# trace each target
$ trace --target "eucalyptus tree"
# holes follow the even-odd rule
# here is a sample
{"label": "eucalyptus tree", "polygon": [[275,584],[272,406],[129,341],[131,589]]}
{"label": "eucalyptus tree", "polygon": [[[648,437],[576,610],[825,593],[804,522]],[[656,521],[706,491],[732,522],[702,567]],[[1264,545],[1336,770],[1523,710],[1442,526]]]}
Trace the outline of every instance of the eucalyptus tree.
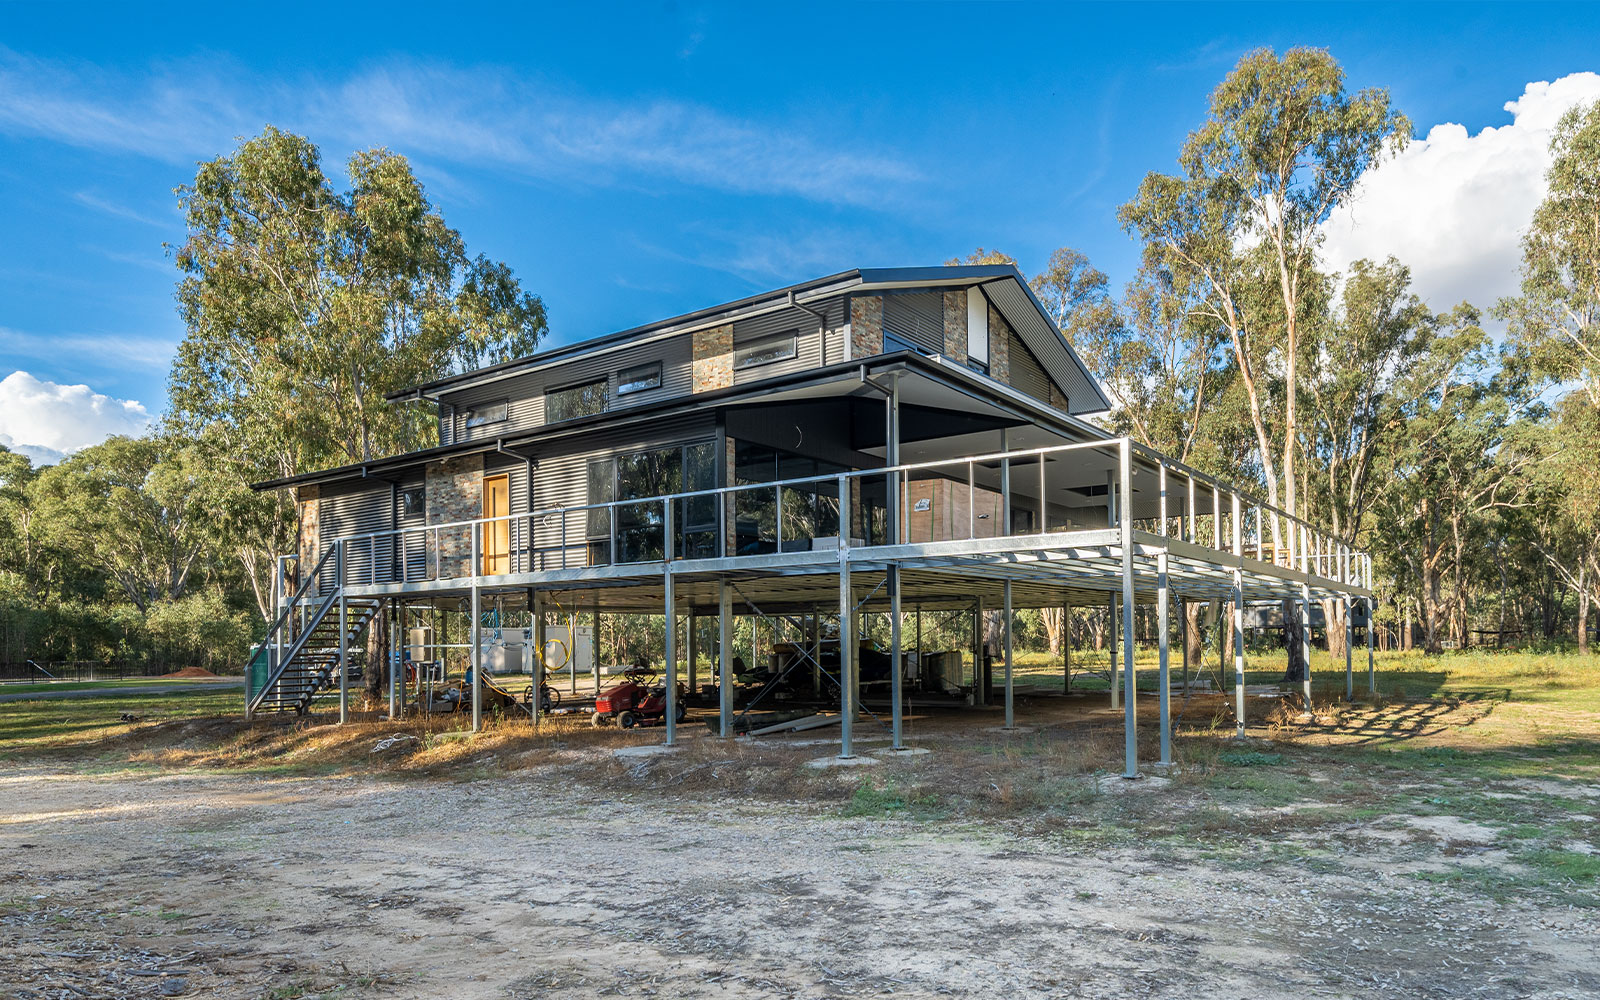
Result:
{"label": "eucalyptus tree", "polygon": [[349,158],[343,191],[324,173],[319,149],[305,138],[270,127],[229,154],[200,164],[193,183],[177,189],[188,233],[173,255],[181,275],[176,298],[187,330],[171,374],[172,418],[185,433],[206,439],[234,493],[227,505],[235,525],[251,535],[238,541],[239,555],[264,610],[273,552],[280,550],[293,509],[280,497],[250,497],[245,483],[422,447],[435,440],[431,413],[385,400],[387,392],[529,352],[547,331],[543,302],[523,290],[506,264],[468,255],[462,236],[446,224],[403,157],[383,149],[362,150]]}
{"label": "eucalyptus tree", "polygon": [[[1309,492],[1328,513],[1330,530],[1343,537],[1361,539],[1376,489],[1375,474],[1382,476],[1387,457],[1382,446],[1395,426],[1406,419],[1406,406],[1436,381],[1438,364],[1448,364],[1449,353],[1432,351],[1440,321],[1410,289],[1410,271],[1392,257],[1383,264],[1357,260],[1345,277],[1335,310],[1322,322],[1307,354],[1306,389],[1310,407],[1306,441],[1308,456],[1316,459],[1316,474],[1306,476]],[[1323,604],[1330,652],[1337,656],[1344,652],[1344,603],[1327,599]]]}
{"label": "eucalyptus tree", "polygon": [[1512,372],[1503,371],[1473,307],[1463,305],[1436,320],[1439,327],[1429,347],[1429,366],[1418,374],[1400,408],[1399,417],[1387,425],[1384,445],[1388,458],[1375,504],[1397,577],[1415,587],[1427,652],[1440,652],[1447,628],[1464,641],[1467,635],[1468,594],[1478,553],[1489,551],[1494,539],[1489,525],[1498,512],[1518,506],[1531,460],[1527,451],[1505,447],[1526,393]]}
{"label": "eucalyptus tree", "polygon": [[1552,409],[1552,422],[1539,429],[1532,451],[1540,456],[1538,470],[1561,497],[1560,518],[1565,537],[1539,546],[1539,551],[1562,580],[1575,591],[1578,599],[1577,640],[1587,652],[1589,608],[1600,599],[1600,484],[1596,480],[1596,455],[1600,455],[1600,106],[1599,102],[1565,112],[1552,133],[1548,190],[1524,239],[1520,295],[1500,301],[1496,312],[1506,320],[1517,363],[1562,396]]}
{"label": "eucalyptus tree", "polygon": [[209,513],[195,489],[196,470],[183,453],[182,442],[170,437],[154,436],[139,438],[116,437],[80,451],[42,472],[33,486],[34,499],[48,535],[82,570],[107,576],[142,613],[155,603],[183,597],[210,544]]}
{"label": "eucalyptus tree", "polygon": [[[1405,144],[1410,126],[1381,89],[1346,93],[1344,72],[1325,50],[1294,47],[1280,57],[1267,48],[1247,53],[1211,95],[1208,119],[1187,138],[1179,156],[1180,174],[1148,174],[1134,199],[1119,210],[1124,225],[1144,240],[1147,261],[1185,274],[1199,286],[1197,312],[1218,325],[1230,339],[1259,453],[1260,466],[1271,503],[1297,515],[1298,379],[1306,298],[1316,280],[1320,225],[1349,198],[1362,172]],[[1259,299],[1262,282],[1270,284],[1278,300],[1276,313],[1257,323],[1250,299]],[[1276,374],[1281,384],[1276,400],[1269,396],[1268,376]],[[1269,409],[1279,411],[1275,428],[1269,423]]]}
{"label": "eucalyptus tree", "polygon": [[[1298,516],[1296,452],[1301,446],[1299,369],[1308,302],[1321,280],[1317,258],[1321,224],[1350,197],[1362,172],[1405,144],[1410,126],[1381,89],[1346,93],[1344,72],[1325,50],[1294,47],[1281,56],[1264,48],[1246,54],[1211,95],[1208,119],[1187,137],[1179,157],[1180,174],[1149,173],[1119,214],[1124,226],[1144,240],[1146,262],[1181,275],[1195,286],[1196,314],[1223,330],[1232,346],[1237,382],[1255,441],[1260,472],[1270,503]],[[1298,622],[1287,600],[1282,606],[1290,655],[1285,680],[1305,680],[1309,667],[1301,659]],[[1275,515],[1270,521],[1275,550],[1283,548],[1285,527]]]}

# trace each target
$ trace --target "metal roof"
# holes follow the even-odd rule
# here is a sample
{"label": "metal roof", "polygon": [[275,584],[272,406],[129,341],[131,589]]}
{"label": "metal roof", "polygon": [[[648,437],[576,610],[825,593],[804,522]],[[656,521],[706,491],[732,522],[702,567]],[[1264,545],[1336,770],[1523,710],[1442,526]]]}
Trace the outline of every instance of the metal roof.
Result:
{"label": "metal roof", "polygon": [[979,286],[1067,396],[1069,413],[1078,414],[1109,410],[1110,402],[1014,265],[990,264],[894,268],[859,268],[813,279],[573,344],[447,377],[388,394],[389,399],[416,398],[499,378],[599,351],[634,344],[642,337],[675,333],[761,311],[781,307],[794,299],[803,300],[838,294],[855,288],[872,289],[924,287]]}
{"label": "metal roof", "polygon": [[451,457],[525,448],[546,440],[570,437],[621,420],[636,422],[654,421],[674,411],[713,405],[734,405],[767,398],[787,387],[810,384],[830,384],[861,375],[908,368],[959,387],[976,397],[1006,408],[1029,422],[1083,439],[1109,439],[1110,435],[1103,429],[1051,407],[989,377],[941,357],[930,357],[914,351],[901,351],[866,359],[848,360],[806,371],[796,372],[688,396],[677,396],[622,411],[607,411],[553,425],[526,429],[491,438],[446,445],[250,484],[252,490],[268,490],[307,484],[376,477]]}

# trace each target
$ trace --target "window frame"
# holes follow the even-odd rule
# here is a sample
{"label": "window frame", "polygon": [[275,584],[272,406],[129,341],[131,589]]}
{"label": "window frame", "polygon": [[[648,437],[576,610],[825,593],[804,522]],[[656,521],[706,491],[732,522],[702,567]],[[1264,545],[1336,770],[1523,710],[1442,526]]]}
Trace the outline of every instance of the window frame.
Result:
{"label": "window frame", "polygon": [[[509,419],[509,398],[491,402],[476,404],[462,411],[464,429],[470,430],[475,428],[504,422]],[[498,409],[498,415],[483,415],[487,410],[491,413]]]}
{"label": "window frame", "polygon": [[[661,389],[663,383],[663,366],[660,360],[633,365],[618,371],[616,394],[620,396]],[[630,374],[647,373],[651,373],[643,384],[629,384],[641,382],[638,378],[630,379]]]}
{"label": "window frame", "polygon": [[[599,378],[568,384],[558,388],[546,389],[544,396],[544,424],[560,423],[608,412],[610,396],[608,378]],[[552,418],[551,405],[552,398],[564,394],[592,388],[599,388],[599,408],[592,411],[572,414]]]}
{"label": "window frame", "polygon": [[[416,518],[426,519],[427,506],[425,485],[413,487],[403,487],[398,490],[396,500],[397,504],[396,517],[401,521]],[[414,512],[408,509],[411,505],[410,497],[416,497]]]}
{"label": "window frame", "polygon": [[[798,357],[799,327],[791,330],[754,337],[741,344],[735,343],[733,353],[733,369],[737,371],[765,366],[788,360],[793,360]],[[787,352],[753,361],[747,353],[780,342],[787,342]]]}

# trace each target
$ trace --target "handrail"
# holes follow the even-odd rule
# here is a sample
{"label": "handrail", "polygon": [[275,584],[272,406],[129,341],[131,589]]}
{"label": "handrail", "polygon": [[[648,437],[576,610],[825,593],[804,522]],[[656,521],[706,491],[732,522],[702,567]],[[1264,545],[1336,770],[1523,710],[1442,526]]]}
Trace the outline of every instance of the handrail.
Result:
{"label": "handrail", "polygon": [[280,631],[301,601],[307,594],[312,584],[318,579],[325,564],[335,551],[335,547],[330,545],[328,549],[319,559],[310,572],[306,574],[296,593],[286,603],[283,612],[267,631],[266,635],[268,639]]}
{"label": "handrail", "polygon": [[1313,531],[1355,550],[1354,541],[1333,533],[1267,502],[1256,495],[1163,454],[1136,441],[1130,440],[1134,450],[1143,454],[1146,458],[1179,472],[1184,476],[1239,496],[1242,501]]}
{"label": "handrail", "polygon": [[[1199,542],[1195,536],[1194,483],[1209,484],[1216,522],[1216,549],[1226,551],[1233,546],[1223,538],[1222,496],[1235,497],[1252,508],[1257,554],[1262,554],[1265,515],[1283,519],[1289,527],[1288,556],[1276,545],[1272,561],[1289,558],[1288,566],[1327,577],[1340,576],[1346,584],[1358,575],[1370,585],[1370,557],[1351,542],[1232,485],[1125,437],[984,453],[960,457],[688,491],[649,497],[545,508],[517,513],[340,536],[332,540],[271,634],[277,630],[337,550],[343,567],[351,546],[365,543],[372,562],[368,572],[376,579],[378,539],[403,545],[411,534],[433,539],[433,579],[443,579],[441,535],[472,531],[472,551],[479,549],[477,533],[494,524],[508,524],[508,546],[523,543],[517,552],[552,551],[536,542],[536,528],[558,517],[563,557],[572,547],[567,531],[569,517],[604,511],[610,524],[609,538],[616,540],[619,510],[660,507],[661,519],[651,526],[662,530],[665,559],[676,558],[676,543],[665,543],[679,534],[665,530],[678,504],[704,499],[717,500],[715,533],[720,542],[728,537],[726,501],[741,494],[771,492],[776,499],[775,546],[783,550],[782,498],[784,490],[861,480],[910,481],[911,474],[965,468],[966,476],[951,475],[952,482],[966,482],[971,491],[977,466],[1000,463],[1000,495],[1013,495],[1007,474],[1013,465],[1039,463],[1041,515],[1047,503],[1044,476],[1045,463],[1053,456],[1084,450],[1121,452],[1116,459],[1131,466],[1134,455],[1154,465],[1167,490],[1165,469],[1190,481],[1188,510],[1177,516],[1182,539],[1182,521],[1190,521],[1189,541]],[[1233,530],[1242,546],[1245,518]],[[469,576],[486,576],[475,562]],[[1047,530],[1046,518],[1041,516],[1036,534]],[[526,520],[528,528],[515,531],[515,522]],[[589,542],[587,534],[575,539],[580,547]],[[466,554],[457,552],[449,557],[453,562]],[[838,531],[842,539],[845,530],[842,522]],[[905,512],[895,509],[897,520]],[[902,495],[902,507],[910,502]]]}
{"label": "handrail", "polygon": [[[305,630],[297,637],[287,650],[276,656],[272,671],[261,686],[247,702],[246,708],[247,716],[254,712],[266,696],[279,681],[289,665],[293,661],[323,618],[345,583],[341,578],[338,585],[324,599]],[[317,579],[325,563],[342,546],[342,542],[336,540],[318,561],[301,585],[272,629],[267,634],[267,641],[272,639],[286,623],[313,581]]]}
{"label": "handrail", "polygon": [[560,506],[506,515],[339,536],[334,541],[354,542],[364,539],[424,531],[442,531],[472,527],[503,521],[615,508],[728,495],[744,491],[770,490],[821,482],[833,483],[842,478],[873,478],[949,465],[977,464],[1008,459],[1086,449],[1115,449],[1121,438],[1108,441],[1085,442],[1008,452],[999,452],[919,463],[880,467],[766,482],[736,485],[625,500],[619,500],[583,505]]}

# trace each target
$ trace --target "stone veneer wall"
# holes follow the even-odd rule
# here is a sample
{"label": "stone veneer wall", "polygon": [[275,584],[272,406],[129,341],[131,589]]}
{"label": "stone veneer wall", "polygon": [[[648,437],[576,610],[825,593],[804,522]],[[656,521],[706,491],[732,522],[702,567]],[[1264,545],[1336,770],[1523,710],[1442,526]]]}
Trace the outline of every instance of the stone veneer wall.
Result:
{"label": "stone veneer wall", "polygon": [[1009,326],[991,302],[988,309],[989,317],[989,368],[991,377],[1010,386],[1009,347],[1011,332]]}
{"label": "stone veneer wall", "polygon": [[962,290],[944,292],[943,297],[944,341],[944,355],[964,365],[967,359],[967,292]]}
{"label": "stone veneer wall", "polygon": [[724,325],[697,331],[692,334],[692,392],[698,393],[733,385],[733,324]]}
{"label": "stone veneer wall", "polygon": [[320,489],[316,484],[300,486],[295,490],[299,518],[297,546],[298,560],[294,577],[284,581],[286,599],[293,596],[304,576],[312,570],[320,556]]}
{"label": "stone veneer wall", "polygon": [[879,296],[853,296],[850,300],[850,359],[862,359],[883,353],[883,298]]}
{"label": "stone veneer wall", "polygon": [[1053,407],[1067,413],[1068,399],[1051,380],[1049,387],[1049,404]]}
{"label": "stone veneer wall", "polygon": [[[482,517],[482,487],[484,464],[483,456],[477,455],[445,460],[427,465],[425,487],[427,524],[441,524],[474,519]],[[440,577],[445,578],[472,575],[475,568],[471,566],[472,528],[459,528],[440,532],[438,540],[438,558]],[[430,570],[433,555],[430,532]]]}

